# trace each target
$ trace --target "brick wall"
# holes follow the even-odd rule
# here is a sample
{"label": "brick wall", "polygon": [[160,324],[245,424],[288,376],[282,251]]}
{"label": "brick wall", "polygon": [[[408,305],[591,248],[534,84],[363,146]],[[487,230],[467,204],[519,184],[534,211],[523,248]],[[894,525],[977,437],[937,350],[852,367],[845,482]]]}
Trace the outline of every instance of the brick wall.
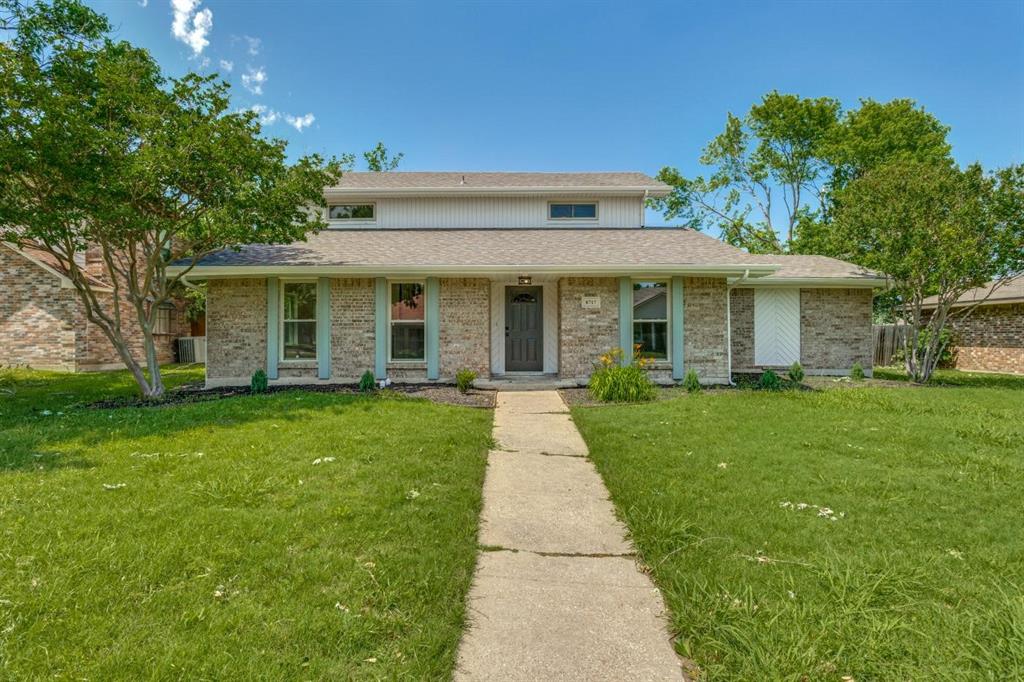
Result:
{"label": "brick wall", "polygon": [[801,364],[807,370],[848,370],[856,363],[860,363],[864,369],[870,371],[873,363],[872,306],[873,293],[871,289],[801,289],[800,298],[801,338]]}
{"label": "brick wall", "polygon": [[955,348],[955,366],[960,369],[1024,374],[1024,303],[1004,304],[979,306],[965,319],[953,318],[949,323]]}
{"label": "brick wall", "polygon": [[76,313],[78,304],[77,291],[62,287],[60,278],[4,246],[0,246],[0,339],[0,365],[26,366],[72,371],[76,369]]}
{"label": "brick wall", "polygon": [[490,312],[490,283],[488,279],[474,278],[442,278],[440,282],[440,377],[453,378],[459,369],[467,368],[476,372],[479,377],[489,376],[490,342],[489,326]]}
{"label": "brick wall", "polygon": [[701,380],[728,380],[728,361],[726,315],[727,284],[725,278],[706,278],[686,277],[684,281],[684,368],[696,371]]}
{"label": "brick wall", "polygon": [[[559,283],[559,376],[567,378],[584,378],[589,376],[599,355],[619,345],[618,282],[616,278],[570,278],[562,278]],[[599,309],[582,309],[581,300],[584,295],[600,295],[601,305]]]}
{"label": "brick wall", "polygon": [[[85,371],[123,367],[123,362],[113,345],[99,327],[86,319],[84,306],[79,305],[77,312],[79,335],[79,368]],[[175,362],[175,339],[189,334],[190,326],[184,315],[185,303],[181,301],[173,301],[174,310],[170,311],[170,333],[153,335],[158,359],[161,364]],[[134,357],[140,364],[145,365],[144,340],[134,307],[122,299],[120,303],[122,332]],[[101,294],[97,296],[103,309],[109,314],[113,305],[113,294]]]}
{"label": "brick wall", "polygon": [[749,371],[755,369],[754,360],[754,288],[736,288],[731,291],[730,296],[732,367],[733,371]]}
{"label": "brick wall", "polygon": [[254,371],[266,367],[267,319],[267,285],[265,279],[233,279],[229,280],[210,280],[208,284],[207,309],[207,379],[232,378],[249,378]]}
{"label": "brick wall", "polygon": [[373,371],[375,360],[375,295],[373,278],[354,279],[331,279],[331,376],[337,380],[357,380],[367,370]]}

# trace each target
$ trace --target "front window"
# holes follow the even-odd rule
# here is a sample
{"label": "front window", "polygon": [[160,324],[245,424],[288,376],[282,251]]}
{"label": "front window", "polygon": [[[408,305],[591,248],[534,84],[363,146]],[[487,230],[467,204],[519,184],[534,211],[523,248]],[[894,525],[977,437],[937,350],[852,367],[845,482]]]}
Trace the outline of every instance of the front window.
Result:
{"label": "front window", "polygon": [[633,282],[633,336],[634,344],[640,344],[640,352],[644,357],[663,360],[667,360],[669,347],[668,328],[669,295],[667,282],[649,281],[651,282]]}
{"label": "front window", "polygon": [[316,359],[316,305],[317,299],[316,284],[312,282],[285,282],[283,288],[282,341],[282,360],[307,360]]}
{"label": "front window", "polygon": [[597,204],[594,202],[586,203],[553,203],[549,204],[549,219],[554,220],[595,220],[597,216]]}
{"label": "front window", "polygon": [[425,357],[425,308],[424,285],[418,282],[408,282],[404,283],[392,283],[390,287],[390,359],[397,361],[423,361]]}
{"label": "front window", "polygon": [[375,217],[375,207],[373,203],[367,204],[340,204],[330,205],[328,211],[328,216],[330,220],[372,221]]}
{"label": "front window", "polygon": [[171,334],[172,319],[175,309],[173,304],[165,303],[158,306],[155,322],[153,329],[153,334]]}

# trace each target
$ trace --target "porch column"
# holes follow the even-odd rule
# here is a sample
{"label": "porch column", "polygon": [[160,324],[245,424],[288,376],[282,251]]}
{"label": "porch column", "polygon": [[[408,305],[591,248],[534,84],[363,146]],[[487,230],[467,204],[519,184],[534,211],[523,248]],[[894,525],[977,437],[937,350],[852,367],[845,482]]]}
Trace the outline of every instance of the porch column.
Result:
{"label": "porch column", "polygon": [[375,281],[375,366],[374,373],[377,380],[385,378],[387,373],[387,327],[388,305],[388,288],[386,278],[378,277]]}
{"label": "porch column", "polygon": [[624,353],[623,364],[631,364],[633,353],[633,321],[632,312],[633,294],[632,281],[630,277],[619,277],[619,345]]}
{"label": "porch column", "polygon": [[317,302],[316,306],[317,330],[316,348],[318,372],[318,378],[322,380],[330,379],[331,373],[331,325],[330,278],[322,277],[317,279]]}
{"label": "porch column", "polygon": [[278,379],[279,341],[279,317],[280,303],[279,280],[275,277],[267,277],[267,305],[266,372],[268,379]]}
{"label": "porch column", "polygon": [[440,293],[439,278],[429,276],[426,280],[425,296],[426,300],[425,321],[425,350],[428,380],[438,380],[439,374],[440,336],[439,332],[440,320]]}
{"label": "porch column", "polygon": [[684,290],[683,277],[676,276],[671,278],[671,291],[670,295],[671,305],[671,344],[672,366],[672,379],[677,380],[682,380],[685,374],[684,359]]}

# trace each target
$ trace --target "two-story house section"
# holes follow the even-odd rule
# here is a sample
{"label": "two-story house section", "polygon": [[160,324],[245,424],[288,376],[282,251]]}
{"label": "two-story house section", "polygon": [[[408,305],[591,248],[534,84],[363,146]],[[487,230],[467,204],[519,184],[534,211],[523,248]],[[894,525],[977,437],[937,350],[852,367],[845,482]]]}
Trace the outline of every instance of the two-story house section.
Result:
{"label": "two-story house section", "polygon": [[208,385],[243,384],[259,368],[277,383],[354,382],[368,369],[379,379],[409,382],[450,381],[460,368],[475,370],[481,378],[546,377],[565,383],[585,383],[601,353],[638,344],[654,361],[649,370],[658,383],[678,381],[692,368],[704,383],[726,383],[736,374],[801,362],[809,374],[846,374],[856,362],[870,369],[872,356],[871,317],[872,288],[884,284],[880,277],[851,264],[825,257],[752,255],[693,229],[644,226],[645,201],[668,194],[669,187],[640,172],[572,173],[387,172],[345,174],[337,186],[325,188],[327,230],[290,245],[252,245],[207,256],[189,274],[191,280],[207,280]]}

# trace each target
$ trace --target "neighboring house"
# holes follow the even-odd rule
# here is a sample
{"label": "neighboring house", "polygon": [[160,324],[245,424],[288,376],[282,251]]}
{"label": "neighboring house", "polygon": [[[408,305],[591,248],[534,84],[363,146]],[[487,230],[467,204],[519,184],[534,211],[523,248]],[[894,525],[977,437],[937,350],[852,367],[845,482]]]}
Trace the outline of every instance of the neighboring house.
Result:
{"label": "neighboring house", "polygon": [[[68,371],[86,371],[123,368],[123,364],[112,345],[98,327],[87,320],[82,302],[70,279],[62,273],[59,261],[40,249],[20,249],[9,244],[0,244],[0,328],[0,366],[21,366]],[[174,362],[173,342],[176,336],[188,334],[188,326],[180,304],[168,304],[159,312],[158,319],[157,352],[161,362]],[[101,260],[90,251],[79,264],[87,274],[95,291],[100,292],[101,305],[112,298],[109,280]],[[142,336],[135,321],[134,311],[125,309],[126,336],[133,340],[137,357],[144,358],[142,351]]]}
{"label": "neighboring house", "polygon": [[809,374],[847,374],[855,362],[870,372],[872,353],[871,316],[872,290],[884,280],[849,264],[822,257],[754,256],[692,229],[643,227],[645,199],[667,195],[669,187],[641,173],[388,173],[346,173],[338,186],[325,189],[329,229],[290,245],[250,245],[208,256],[189,274],[192,281],[207,280],[207,385],[242,384],[259,368],[281,384],[313,381],[354,382],[366,369],[397,381],[450,380],[460,368],[473,369],[482,379],[538,374],[584,383],[600,353],[639,342],[656,360],[649,371],[658,382],[678,381],[692,368],[704,383],[726,383],[734,373],[788,366],[799,359]]}
{"label": "neighboring house", "polygon": [[[947,325],[951,331],[955,366],[959,369],[1024,374],[1024,273],[992,291],[992,283],[966,292],[954,304]],[[938,302],[937,296],[923,300],[923,307],[927,310],[934,310]],[[978,302],[983,301],[965,317],[961,315],[966,307]]]}

